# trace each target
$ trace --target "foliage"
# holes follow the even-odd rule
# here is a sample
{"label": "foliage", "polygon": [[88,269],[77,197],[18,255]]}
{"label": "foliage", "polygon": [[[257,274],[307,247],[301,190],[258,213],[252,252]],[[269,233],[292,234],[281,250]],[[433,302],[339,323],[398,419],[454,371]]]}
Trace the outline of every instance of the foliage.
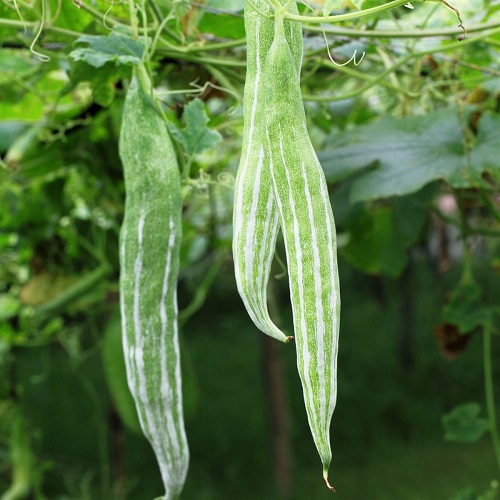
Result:
{"label": "foliage", "polygon": [[479,404],[473,402],[462,404],[456,407],[450,412],[443,417],[443,424],[445,428],[445,439],[452,441],[465,442],[473,442],[480,439],[487,429],[487,423],[485,419],[479,418],[480,408]]}
{"label": "foliage", "polygon": [[[231,223],[232,183],[241,148],[242,121],[241,100],[245,70],[245,44],[241,1],[214,0],[202,5],[166,0],[129,3],[140,7],[132,17],[127,3],[43,0],[25,1],[1,0],[0,15],[0,490],[11,490],[8,497],[149,498],[158,492],[158,474],[144,438],[133,431],[138,425],[127,395],[116,332],[119,230],[123,216],[124,189],[117,147],[124,95],[134,65],[144,58],[172,130],[182,171],[184,197],[180,297],[184,349],[183,368],[188,439],[192,448],[192,479],[187,479],[186,498],[256,498],[242,491],[242,482],[262,489],[261,498],[276,498],[273,489],[258,485],[272,464],[266,421],[258,335],[244,319],[231,276]],[[411,470],[428,465],[428,458],[417,461],[419,437],[438,454],[443,450],[435,445],[442,413],[447,438],[472,441],[484,432],[500,447],[496,433],[492,359],[498,359],[500,202],[498,49],[499,43],[498,2],[473,0],[459,7],[467,35],[460,43],[457,15],[439,2],[427,2],[331,24],[304,23],[305,39],[302,85],[309,128],[328,181],[337,227],[344,313],[339,354],[339,403],[332,429],[336,489],[354,498],[420,497],[431,471],[416,485],[400,466],[407,459]],[[298,484],[295,498],[323,498],[306,470],[314,461],[297,383],[292,374],[293,359],[284,348]],[[435,490],[462,498],[495,498],[499,488],[488,481],[499,476],[483,440],[466,449],[482,467],[455,464],[457,470],[475,470],[475,476],[441,473],[449,482],[436,480]],[[325,11],[340,15],[357,13],[350,2],[326,2],[300,8],[302,15]],[[366,478],[373,472],[386,491],[359,490],[359,470],[366,467]],[[278,305],[286,303],[287,287],[277,278],[275,298]],[[343,65],[355,52],[366,54],[360,64]],[[352,2],[364,10],[382,2]],[[436,337],[447,360],[440,356],[431,330],[436,326]],[[390,483],[399,474],[407,490]],[[486,405],[482,404],[482,377],[486,380]]]}

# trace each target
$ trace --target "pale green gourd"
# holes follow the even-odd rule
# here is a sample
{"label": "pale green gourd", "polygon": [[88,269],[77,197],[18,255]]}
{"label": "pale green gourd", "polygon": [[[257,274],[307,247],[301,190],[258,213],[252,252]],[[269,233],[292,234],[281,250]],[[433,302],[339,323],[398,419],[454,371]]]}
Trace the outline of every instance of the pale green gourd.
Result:
{"label": "pale green gourd", "polygon": [[300,86],[300,77],[284,30],[283,13],[275,12],[275,35],[262,70],[262,85],[261,96],[266,118],[266,135],[271,154],[270,168],[286,249],[297,355],[297,365],[302,384],[306,410],[313,438],[323,464],[323,473],[327,486],[333,490],[328,481],[328,469],[332,458],[329,428],[337,396],[336,375],[340,309],[340,297],[337,264],[335,226],[324,174],[309,137]]}
{"label": "pale green gourd", "polygon": [[178,499],[183,487],[188,469],[189,452],[184,428],[177,315],[177,281],[179,270],[179,252],[182,228],[181,221],[182,201],[179,169],[173,147],[164,122],[143,87],[150,87],[144,70],[141,74],[141,84],[136,76],[132,79],[125,102],[119,145],[119,152],[123,164],[126,193],[125,214],[120,236],[120,295],[123,345],[129,387],[135,401],[142,430],[152,446],[159,465],[165,489],[164,500]]}
{"label": "pale green gourd", "polygon": [[[279,330],[269,317],[267,306],[267,287],[279,226],[279,218],[273,192],[269,168],[270,158],[265,135],[265,111],[262,98],[262,73],[264,61],[274,39],[274,21],[262,16],[246,3],[245,8],[245,26],[247,41],[247,69],[244,96],[244,133],[241,159],[235,185],[233,227],[233,253],[238,291],[251,318],[259,329],[274,338],[286,342],[292,339]],[[302,31],[299,23],[285,22],[284,27],[286,37],[292,49],[295,72],[299,74],[302,60]],[[264,0],[257,0],[254,4],[257,9],[271,11]],[[296,3],[292,3],[288,10],[293,13],[297,13]]]}

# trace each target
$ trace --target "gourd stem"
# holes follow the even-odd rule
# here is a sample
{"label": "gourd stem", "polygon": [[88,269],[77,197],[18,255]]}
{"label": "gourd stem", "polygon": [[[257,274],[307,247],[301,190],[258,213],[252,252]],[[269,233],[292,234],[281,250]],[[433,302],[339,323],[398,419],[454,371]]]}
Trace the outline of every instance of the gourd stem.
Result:
{"label": "gourd stem", "polygon": [[280,42],[278,43],[287,43],[286,40],[284,28],[284,15],[285,11],[279,11],[281,12],[276,12],[274,24],[275,30],[275,43],[278,39]]}
{"label": "gourd stem", "polygon": [[307,23],[333,23],[356,19],[380,13],[403,5],[409,2],[406,0],[394,0],[390,2],[373,8],[332,16],[304,16],[287,13],[285,15],[285,19]]}
{"label": "gourd stem", "polygon": [[[329,16],[304,16],[290,13],[285,11],[284,14],[285,19],[293,21],[297,21],[303,23],[333,23],[356,19],[380,13],[403,5],[409,2],[407,0],[394,0],[390,2],[371,8],[360,11],[351,12],[344,14]],[[269,3],[276,12],[277,13],[283,11],[283,6],[276,0],[268,0]],[[256,9],[252,2],[249,2],[252,8]],[[290,2],[285,3],[286,8]]]}
{"label": "gourd stem", "polygon": [[134,0],[129,0],[128,5],[129,8],[130,24],[135,37],[136,38],[138,38],[138,20]]}
{"label": "gourd stem", "polygon": [[[311,32],[322,33],[326,33],[326,35],[334,35],[347,36],[351,38],[414,38],[439,37],[451,37],[462,32],[462,29],[453,27],[406,30],[364,30],[349,28],[341,26],[305,26],[304,29]],[[475,24],[467,27],[468,33],[481,32],[500,27],[500,22],[496,21],[492,21],[488,23]],[[318,49],[319,52],[324,49]]]}
{"label": "gourd stem", "polygon": [[325,482],[328,489],[334,493],[336,492],[335,488],[330,484],[328,477],[328,467],[324,468],[323,473],[323,477]]}
{"label": "gourd stem", "polygon": [[151,96],[153,91],[152,84],[147,71],[144,64],[140,64],[135,70],[143,91],[145,95]]}

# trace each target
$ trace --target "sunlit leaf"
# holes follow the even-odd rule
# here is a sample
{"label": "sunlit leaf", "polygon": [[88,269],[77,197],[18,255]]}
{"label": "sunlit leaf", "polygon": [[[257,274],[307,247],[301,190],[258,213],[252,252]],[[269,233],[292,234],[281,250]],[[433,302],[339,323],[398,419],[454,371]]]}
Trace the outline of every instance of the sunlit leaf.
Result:
{"label": "sunlit leaf", "polygon": [[333,10],[337,10],[341,8],[342,6],[343,0],[326,0],[323,9],[323,14],[324,16],[328,16]]}
{"label": "sunlit leaf", "polygon": [[208,120],[202,101],[198,99],[193,99],[184,109],[184,118],[186,126],[183,128],[179,128],[169,122],[169,128],[172,135],[175,140],[182,144],[187,154],[190,156],[211,148],[220,141],[222,140],[222,136],[218,132],[214,131],[207,127]]}
{"label": "sunlit leaf", "polygon": [[200,33],[206,34],[225,39],[235,39],[244,38],[245,34],[244,22],[242,17],[236,17],[232,15],[207,12],[203,16],[198,25],[198,29]]}
{"label": "sunlit leaf", "polygon": [[77,61],[84,61],[95,68],[99,68],[108,62],[114,62],[118,65],[126,65],[137,66],[141,62],[144,51],[144,42],[136,40],[122,33],[114,31],[107,36],[89,35],[80,36],[75,43],[87,43],[89,47],[78,47],[69,54],[71,58]]}

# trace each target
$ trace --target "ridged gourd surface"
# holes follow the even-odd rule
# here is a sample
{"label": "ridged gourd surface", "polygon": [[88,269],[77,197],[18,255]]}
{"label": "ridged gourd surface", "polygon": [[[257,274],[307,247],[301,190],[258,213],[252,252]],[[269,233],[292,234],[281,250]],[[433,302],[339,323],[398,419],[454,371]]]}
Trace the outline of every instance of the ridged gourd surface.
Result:
{"label": "ridged gourd surface", "polygon": [[330,423],[336,402],[337,390],[337,357],[340,310],[340,295],[337,265],[335,225],[324,174],[309,137],[300,85],[300,76],[297,72],[294,57],[285,35],[283,19],[277,12],[275,23],[275,34],[262,71],[264,106],[266,110],[266,135],[271,153],[270,170],[285,243],[297,354],[297,365],[302,384],[305,403],[310,428],[323,465],[323,474],[328,486],[328,470],[331,460]]}
{"label": "ridged gourd surface", "polygon": [[[291,340],[270,319],[267,307],[267,288],[279,226],[279,218],[270,173],[270,154],[265,135],[265,119],[266,111],[263,103],[262,84],[262,74],[264,62],[274,39],[274,21],[262,16],[246,3],[245,8],[245,27],[247,38],[247,70],[244,95],[244,132],[241,158],[236,180],[233,225],[233,253],[237,286],[249,315],[259,329],[272,337],[285,342]],[[302,31],[299,23],[285,22],[284,28],[286,37],[292,49],[295,71],[299,74],[302,61]],[[257,0],[254,5],[261,10],[269,9],[265,1]],[[290,12],[297,13],[297,5],[293,2],[289,8]]]}
{"label": "ridged gourd surface", "polygon": [[183,419],[180,360],[178,333],[177,282],[179,270],[179,253],[182,231],[181,218],[182,202],[179,170],[174,150],[164,122],[156,110],[152,101],[143,91],[138,79],[134,77],[128,90],[124,108],[119,150],[124,170],[126,194],[125,214],[120,236],[120,295],[124,352],[129,386],[135,401],[142,429],[151,444],[157,459],[164,484],[166,500],[177,498],[182,490],[188,469],[189,454]]}

